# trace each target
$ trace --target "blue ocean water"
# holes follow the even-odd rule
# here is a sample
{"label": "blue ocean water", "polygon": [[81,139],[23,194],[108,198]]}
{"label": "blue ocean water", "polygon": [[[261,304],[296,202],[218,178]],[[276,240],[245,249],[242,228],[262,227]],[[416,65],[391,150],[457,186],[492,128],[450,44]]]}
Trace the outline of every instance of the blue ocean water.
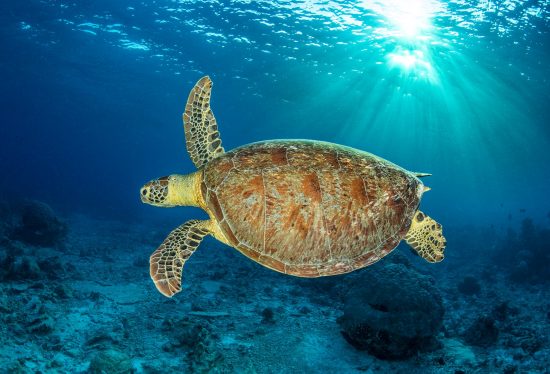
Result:
{"label": "blue ocean water", "polygon": [[[4,321],[0,370],[30,372],[94,372],[95,355],[107,348],[124,353],[135,371],[155,372],[168,365],[190,365],[191,371],[248,372],[476,372],[547,372],[549,318],[548,290],[550,197],[550,4],[549,0],[453,1],[424,0],[352,1],[236,1],[75,1],[31,0],[0,3],[0,104],[3,110],[0,131],[0,198],[7,207],[2,214],[2,289]],[[226,150],[259,140],[293,138],[329,141],[371,152],[410,170],[433,174],[423,180],[432,190],[423,197],[421,208],[445,227],[448,244],[446,261],[435,266],[419,261],[402,246],[396,264],[434,278],[445,310],[437,347],[404,360],[385,360],[378,352],[357,350],[335,320],[344,312],[351,282],[365,273],[307,282],[273,274],[209,238],[203,246],[221,249],[216,252],[205,250],[189,268],[186,290],[170,303],[157,294],[148,278],[148,257],[172,229],[192,218],[206,218],[198,208],[159,209],[140,203],[139,188],[147,181],[163,175],[192,172],[195,168],[186,151],[181,117],[190,88],[205,74],[215,82],[211,102]],[[54,231],[64,242],[33,243],[32,234],[13,234],[28,200],[49,204],[67,229]],[[12,304],[39,311],[43,302],[54,323],[45,331],[29,329]],[[157,332],[173,343],[156,346],[162,357],[139,345],[140,339],[155,339]],[[200,352],[185,337],[169,335],[178,329],[209,338]],[[228,313],[223,321],[207,315],[208,323],[196,325],[194,317],[213,312]],[[241,327],[252,314],[260,320],[257,331]],[[333,335],[301,334],[314,326]],[[133,295],[128,302],[117,303],[117,292]],[[511,334],[510,326],[520,324],[524,333]],[[126,280],[135,288],[112,290]],[[488,331],[476,340],[469,331]],[[75,319],[56,323],[62,314]],[[46,269],[60,265],[60,269],[49,275]],[[40,261],[57,257],[62,264]],[[94,289],[90,284],[97,280],[104,288]],[[58,291],[67,293],[61,305]],[[237,308],[252,303],[244,313]]]}

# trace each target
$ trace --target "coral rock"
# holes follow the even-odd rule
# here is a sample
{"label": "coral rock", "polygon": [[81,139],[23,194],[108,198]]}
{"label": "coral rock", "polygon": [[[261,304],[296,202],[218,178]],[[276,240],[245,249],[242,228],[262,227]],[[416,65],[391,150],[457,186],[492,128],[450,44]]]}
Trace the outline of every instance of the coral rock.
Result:
{"label": "coral rock", "polygon": [[264,308],[261,314],[262,316],[262,321],[260,321],[264,324],[272,324],[275,322],[274,317],[274,313],[273,309],[269,308]]}
{"label": "coral rock", "polygon": [[470,327],[465,331],[464,336],[465,341],[469,344],[475,346],[483,347],[487,347],[491,346],[495,344],[498,338],[499,332],[496,326],[493,318],[483,316],[476,319]]}
{"label": "coral rock", "polygon": [[434,347],[435,336],[441,328],[444,311],[442,303],[442,298],[430,278],[423,276],[401,264],[390,264],[385,267],[368,269],[362,272],[355,285],[347,296],[344,308],[344,314],[338,321],[342,328],[342,333],[348,342],[359,349],[366,350],[371,354],[381,359],[404,359],[413,355],[420,350],[427,350]]}
{"label": "coral rock", "polygon": [[109,350],[102,351],[96,354],[92,360],[88,369],[88,373],[93,374],[100,374],[104,373],[115,374],[126,374],[133,373],[133,369],[130,357],[124,353],[113,349],[107,349]]}
{"label": "coral rock", "polygon": [[10,256],[6,259],[7,267],[7,272],[4,277],[9,280],[17,280],[38,279],[42,277],[41,268],[33,257],[24,256],[22,257],[15,257]]}
{"label": "coral rock", "polygon": [[67,226],[58,218],[50,207],[44,203],[33,201],[28,201],[21,207],[19,224],[14,227],[10,235],[12,239],[18,240],[28,244],[39,246],[53,246],[60,245],[66,236],[67,230]]}

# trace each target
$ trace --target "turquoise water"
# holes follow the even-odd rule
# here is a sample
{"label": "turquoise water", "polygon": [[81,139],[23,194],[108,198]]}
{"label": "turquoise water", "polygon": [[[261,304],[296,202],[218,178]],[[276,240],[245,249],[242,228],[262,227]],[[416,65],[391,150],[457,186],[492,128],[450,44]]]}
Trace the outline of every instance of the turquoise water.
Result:
{"label": "turquoise water", "polygon": [[[376,154],[407,169],[433,174],[422,181],[433,189],[424,196],[421,209],[442,223],[448,233],[451,260],[434,272],[447,283],[460,280],[465,274],[500,273],[491,258],[477,258],[478,251],[497,250],[507,243],[512,253],[536,246],[524,236],[521,243],[505,239],[508,228],[520,232],[528,217],[539,230],[547,230],[550,222],[550,62],[550,1],[471,1],[467,0],[313,1],[75,1],[4,1],[0,6],[0,104],[3,110],[0,131],[0,199],[10,202],[28,198],[47,202],[62,216],[83,215],[92,219],[122,221],[143,233],[143,248],[138,251],[145,262],[139,271],[147,271],[146,259],[168,232],[190,218],[204,218],[206,214],[194,208],[160,209],[141,204],[138,191],[144,182],[162,175],[191,172],[195,169],[186,152],[181,117],[189,91],[200,77],[208,74],[214,82],[212,105],[226,150],[259,140],[287,138],[314,139],[339,143]],[[547,231],[541,231],[534,241],[545,257],[548,253]],[[473,263],[480,268],[445,277],[444,273]],[[520,263],[517,257],[496,255],[511,264]],[[496,289],[496,296],[522,303]],[[144,288],[150,286],[147,274],[141,273]],[[117,242],[115,232],[107,242]],[[469,368],[484,373],[482,366]],[[79,225],[73,232],[87,231]],[[117,259],[117,249],[109,255]]]}
{"label": "turquoise water", "polygon": [[[433,189],[424,203],[446,222],[497,222],[523,208],[543,220],[550,207],[545,195],[549,184],[548,75],[548,1],[454,2],[420,1],[408,2],[225,1],[199,2],[188,1],[67,3],[54,1],[7,2],[2,5],[2,102],[6,109],[2,129],[3,174],[12,176],[3,189],[13,193],[34,194],[71,207],[91,208],[99,212],[157,214],[138,205],[136,192],[142,181],[157,175],[192,169],[184,149],[180,117],[188,92],[196,80],[207,73],[214,81],[213,107],[227,148],[270,138],[311,138],[341,143],[375,153],[409,169],[433,173],[427,182]],[[41,181],[38,192],[33,181]]]}

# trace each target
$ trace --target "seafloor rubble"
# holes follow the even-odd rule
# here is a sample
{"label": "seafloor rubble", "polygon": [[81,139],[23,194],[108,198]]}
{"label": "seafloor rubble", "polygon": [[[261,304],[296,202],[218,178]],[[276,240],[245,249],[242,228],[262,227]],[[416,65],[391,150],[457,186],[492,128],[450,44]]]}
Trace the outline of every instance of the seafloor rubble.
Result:
{"label": "seafloor rubble", "polygon": [[[55,373],[59,372],[92,373],[230,372],[257,373],[489,373],[546,373],[549,360],[550,294],[546,270],[531,257],[548,255],[548,232],[527,221],[518,231],[503,235],[467,228],[469,243],[461,231],[447,230],[449,246],[446,261],[437,265],[430,265],[415,257],[403,246],[384,260],[366,269],[342,276],[317,279],[300,279],[272,272],[209,238],[185,265],[183,291],[171,300],[156,292],[148,274],[148,257],[172,227],[157,227],[99,220],[76,216],[60,219],[44,203],[0,205],[0,373]],[[524,278],[517,274],[526,270]]]}

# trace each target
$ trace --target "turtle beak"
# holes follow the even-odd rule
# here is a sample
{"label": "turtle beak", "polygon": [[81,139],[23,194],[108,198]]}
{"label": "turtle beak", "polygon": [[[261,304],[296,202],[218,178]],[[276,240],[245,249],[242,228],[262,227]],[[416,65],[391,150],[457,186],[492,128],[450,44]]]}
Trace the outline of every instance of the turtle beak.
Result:
{"label": "turtle beak", "polygon": [[168,181],[169,177],[163,177],[153,180],[145,184],[140,190],[140,197],[142,202],[152,205],[159,206],[166,206],[165,200],[166,200],[168,193]]}
{"label": "turtle beak", "polygon": [[147,203],[149,202],[147,198],[150,188],[149,183],[145,185],[140,189],[140,196],[141,200],[143,203]]}
{"label": "turtle beak", "polygon": [[151,204],[152,201],[150,200],[151,192],[151,182],[149,182],[143,186],[140,190],[140,197],[142,202],[145,203]]}

